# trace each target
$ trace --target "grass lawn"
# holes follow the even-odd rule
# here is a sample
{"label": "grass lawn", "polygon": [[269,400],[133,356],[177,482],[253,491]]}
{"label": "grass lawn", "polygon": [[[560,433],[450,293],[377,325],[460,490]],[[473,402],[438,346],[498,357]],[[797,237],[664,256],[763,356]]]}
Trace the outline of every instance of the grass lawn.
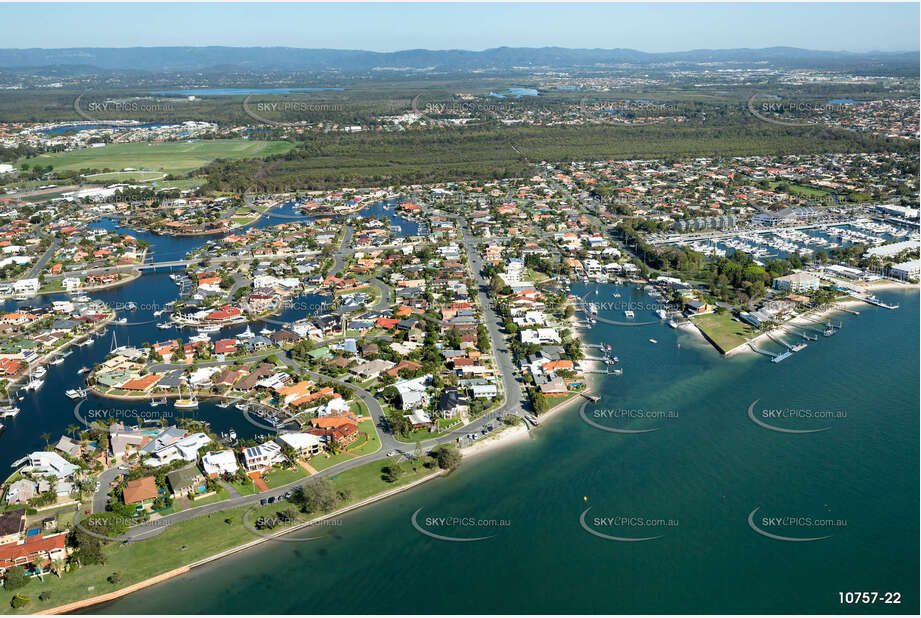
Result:
{"label": "grass lawn", "polygon": [[113,172],[89,175],[85,178],[91,182],[125,182],[130,181],[139,182],[143,182],[161,179],[165,174],[157,171],[137,171],[135,172]]}
{"label": "grass lawn", "polygon": [[345,453],[341,453],[327,457],[325,454],[318,455],[313,457],[309,460],[309,464],[318,471],[321,471],[334,465],[335,465],[354,458]]}
{"label": "grass lawn", "polygon": [[[32,613],[85,598],[110,592],[207,557],[258,538],[242,524],[243,516],[251,507],[240,507],[177,523],[151,539],[126,545],[110,544],[105,548],[106,564],[86,566],[66,574],[61,580],[52,575],[45,578],[45,583],[35,579],[17,591],[33,600],[26,607],[16,610],[10,607],[11,592],[3,591],[0,595],[0,613],[26,614]],[[348,490],[352,493],[349,503],[357,502],[381,492],[411,483],[435,471],[408,463],[400,464],[405,473],[394,484],[382,480],[382,469],[388,462],[373,462],[337,475],[332,481],[338,490]],[[261,515],[268,515],[286,507],[286,503],[255,507],[246,518],[251,522]],[[119,573],[119,584],[111,584],[105,579],[113,573]],[[44,591],[50,592],[51,598],[41,602],[37,597]],[[341,508],[348,503],[342,503],[334,508]]]}
{"label": "grass lawn", "polygon": [[[373,420],[368,420],[359,422],[359,431],[363,434],[347,449],[349,453],[360,456],[376,452],[381,446],[380,440],[377,434]],[[364,436],[368,436],[366,442]]]}
{"label": "grass lawn", "polygon": [[731,313],[726,312],[721,314],[715,313],[702,315],[692,318],[693,322],[718,349],[723,353],[743,344],[749,339],[756,335],[757,331],[749,325],[739,321],[734,321]]}
{"label": "grass lawn", "polygon": [[228,484],[236,490],[236,491],[242,495],[250,495],[258,492],[254,484],[251,480],[243,483],[235,481]]}
{"label": "grass lawn", "polygon": [[156,170],[161,173],[183,174],[203,166],[216,159],[240,159],[266,156],[285,152],[293,147],[292,143],[240,140],[210,140],[212,141],[111,144],[97,148],[85,148],[69,152],[47,153],[31,159],[21,159],[18,163],[50,165],[57,170],[67,170],[94,169],[120,171],[127,167]]}
{"label": "grass lawn", "polygon": [[268,486],[273,489],[309,476],[309,472],[298,465],[289,470],[281,469],[274,469],[263,475],[263,479]]}

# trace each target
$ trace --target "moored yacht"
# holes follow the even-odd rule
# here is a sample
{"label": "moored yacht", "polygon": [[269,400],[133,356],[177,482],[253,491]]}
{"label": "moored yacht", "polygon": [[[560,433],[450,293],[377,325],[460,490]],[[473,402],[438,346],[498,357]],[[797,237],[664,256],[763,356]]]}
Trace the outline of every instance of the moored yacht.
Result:
{"label": "moored yacht", "polygon": [[77,388],[75,389],[69,389],[65,391],[66,396],[73,400],[85,398],[87,394],[87,390],[83,388]]}

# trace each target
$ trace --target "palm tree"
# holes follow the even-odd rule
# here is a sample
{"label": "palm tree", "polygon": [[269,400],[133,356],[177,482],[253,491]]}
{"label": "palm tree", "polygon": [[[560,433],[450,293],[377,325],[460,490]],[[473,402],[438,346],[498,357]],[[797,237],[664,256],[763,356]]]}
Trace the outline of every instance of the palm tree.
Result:
{"label": "palm tree", "polygon": [[50,442],[51,435],[50,434],[46,432],[41,434],[42,439],[46,442],[45,443],[46,448],[49,446]]}
{"label": "palm tree", "polygon": [[72,436],[76,437],[76,432],[79,430],[79,426],[75,424],[69,424],[66,428],[66,433]]}

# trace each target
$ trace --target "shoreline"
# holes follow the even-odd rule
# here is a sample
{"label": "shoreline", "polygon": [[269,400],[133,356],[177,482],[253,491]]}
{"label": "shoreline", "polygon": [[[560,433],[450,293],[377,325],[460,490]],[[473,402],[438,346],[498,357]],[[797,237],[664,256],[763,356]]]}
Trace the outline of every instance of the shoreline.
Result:
{"label": "shoreline", "polygon": [[187,573],[197,568],[258,546],[262,544],[303,528],[366,506],[416,487],[448,473],[444,470],[439,470],[406,485],[391,489],[331,512],[293,526],[285,530],[258,538],[244,544],[235,546],[202,559],[112,592],[48,609],[33,613],[33,615],[56,615],[71,612],[117,599]]}

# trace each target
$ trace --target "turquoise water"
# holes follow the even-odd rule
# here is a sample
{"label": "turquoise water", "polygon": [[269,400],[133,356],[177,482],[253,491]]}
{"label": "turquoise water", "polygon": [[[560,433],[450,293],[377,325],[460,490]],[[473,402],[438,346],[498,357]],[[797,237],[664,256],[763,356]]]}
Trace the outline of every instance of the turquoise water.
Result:
{"label": "turquoise water", "polygon": [[[626,409],[675,412],[678,417],[658,420],[598,420],[613,427],[658,430],[632,435],[604,432],[585,423],[573,407],[546,422],[533,439],[466,461],[456,474],[347,515],[329,537],[304,543],[270,543],[91,611],[107,613],[772,613],[918,612],[918,339],[918,293],[881,292],[879,297],[902,304],[898,312],[861,306],[859,316],[842,314],[843,329],[777,365],[752,354],[725,360],[694,335],[659,324],[637,327],[597,326],[586,340],[611,343],[624,375],[606,376],[593,387],[603,398],[585,409]],[[756,399],[760,408],[845,411],[846,419],[771,421],[788,428],[832,427],[825,432],[795,435],[772,432],[752,423],[746,409]],[[455,527],[436,531],[460,537],[496,535],[482,542],[450,543],[423,536],[412,527],[409,517],[420,507],[424,516],[507,519],[507,527]],[[813,516],[847,522],[836,527],[764,529],[792,537],[831,536],[816,542],[780,542],[754,533],[746,519],[757,506],[761,516]],[[669,520],[675,525],[597,530],[614,536],[662,536],[649,542],[615,542],[592,536],[579,525],[579,515],[589,506],[593,516],[625,516]],[[901,605],[840,606],[838,591],[901,592]],[[615,286],[602,286],[599,300],[608,300]],[[577,295],[594,289],[576,285]]]}

